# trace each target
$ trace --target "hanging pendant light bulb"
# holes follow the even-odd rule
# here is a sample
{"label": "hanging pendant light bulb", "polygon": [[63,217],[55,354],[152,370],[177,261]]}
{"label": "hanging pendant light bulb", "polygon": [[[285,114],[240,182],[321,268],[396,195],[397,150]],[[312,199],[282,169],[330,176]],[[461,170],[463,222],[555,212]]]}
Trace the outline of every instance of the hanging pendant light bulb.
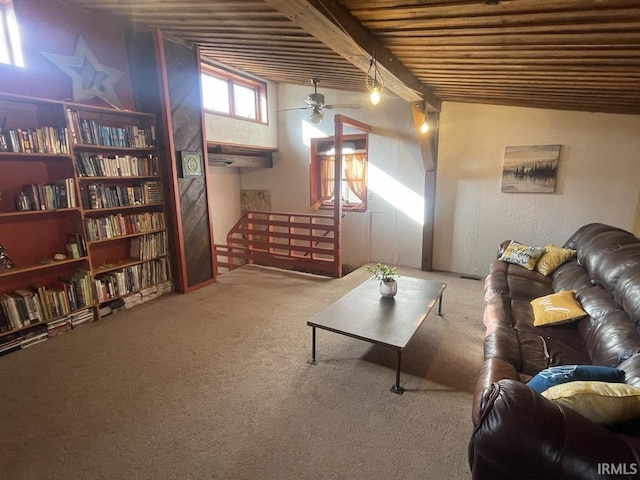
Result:
{"label": "hanging pendant light bulb", "polygon": [[377,65],[377,61],[374,54],[370,61],[370,65],[367,72],[366,81],[366,86],[370,93],[370,100],[373,105],[377,105],[380,101],[382,93],[384,89],[384,84],[382,76],[379,70]]}

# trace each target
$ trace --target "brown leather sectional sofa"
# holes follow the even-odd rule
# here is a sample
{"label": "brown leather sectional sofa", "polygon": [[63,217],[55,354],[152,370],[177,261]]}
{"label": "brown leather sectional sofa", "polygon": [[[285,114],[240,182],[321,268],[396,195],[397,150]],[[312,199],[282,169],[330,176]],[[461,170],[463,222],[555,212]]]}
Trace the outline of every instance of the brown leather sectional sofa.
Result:
{"label": "brown leather sectional sofa", "polygon": [[[485,282],[485,302],[484,321],[486,332],[484,348],[485,360],[477,380],[472,416],[475,427],[469,447],[469,459],[473,480],[488,480],[640,478],[640,418],[611,426],[600,425],[569,408],[549,400],[527,386],[526,382],[543,369],[558,365],[588,364],[615,367],[625,372],[625,382],[640,388],[640,239],[621,229],[598,223],[583,226],[563,245],[578,252],[548,276],[499,260],[493,262]],[[551,326],[533,326],[532,299],[563,290],[572,290],[588,315],[575,322]]]}

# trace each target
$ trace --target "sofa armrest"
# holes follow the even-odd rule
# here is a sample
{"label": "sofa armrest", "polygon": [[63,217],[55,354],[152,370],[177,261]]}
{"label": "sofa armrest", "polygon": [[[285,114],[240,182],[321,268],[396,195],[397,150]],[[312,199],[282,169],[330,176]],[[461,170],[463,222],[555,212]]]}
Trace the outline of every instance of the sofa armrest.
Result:
{"label": "sofa armrest", "polygon": [[[636,474],[640,473],[640,439],[612,432],[569,409],[549,401],[519,381],[505,379],[493,384],[487,392],[469,447],[469,461],[474,480],[488,480],[493,478],[536,479],[578,479],[637,478]],[[625,468],[626,475],[608,476],[612,464],[616,469]]]}
{"label": "sofa armrest", "polygon": [[505,379],[519,380],[519,375],[513,365],[499,358],[488,358],[482,365],[477,378],[474,394],[472,408],[472,416],[473,424],[477,425],[479,421],[481,412],[486,401],[487,393],[491,389],[492,385],[500,380]]}

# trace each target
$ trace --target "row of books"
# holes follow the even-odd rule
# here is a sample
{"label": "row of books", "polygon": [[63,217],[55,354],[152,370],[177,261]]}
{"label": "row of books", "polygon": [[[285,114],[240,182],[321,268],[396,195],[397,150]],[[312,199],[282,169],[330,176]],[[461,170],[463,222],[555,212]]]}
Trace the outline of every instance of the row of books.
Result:
{"label": "row of books", "polygon": [[150,154],[145,157],[140,157],[129,155],[115,155],[111,157],[106,157],[102,155],[91,155],[85,152],[77,153],[76,169],[78,176],[83,177],[110,176],[108,177],[148,176],[159,175],[159,164],[158,157]]}
{"label": "row of books", "polygon": [[71,233],[67,235],[66,249],[70,258],[79,258],[87,256],[87,248],[85,240],[82,234],[78,233]]}
{"label": "row of books", "polygon": [[26,327],[43,322],[47,322],[71,313],[76,310],[86,307],[92,306],[95,302],[89,270],[78,269],[73,275],[61,277],[49,287],[38,284],[31,285],[27,288],[19,289],[11,293],[0,294],[0,332],[5,332]]}
{"label": "row of books", "polygon": [[0,337],[0,355],[28,347],[44,341],[52,337],[68,331],[79,326],[94,320],[94,309],[85,309],[71,313],[66,316],[45,324],[37,325],[32,328]]}
{"label": "row of books", "polygon": [[138,205],[158,204],[162,202],[162,194],[159,182],[144,182],[140,185],[123,185],[107,186],[101,183],[93,183],[81,186],[81,193],[83,209],[94,209],[109,208]]}
{"label": "row of books", "polygon": [[77,203],[73,178],[66,178],[55,183],[39,184],[31,184],[23,185],[22,190],[23,195],[18,200],[20,210],[53,210],[63,208],[77,208]]}
{"label": "row of books", "polygon": [[98,300],[100,303],[146,289],[146,288],[166,282],[170,281],[170,268],[168,256],[127,267],[122,269],[99,275],[94,280],[94,284]]}
{"label": "row of books", "polygon": [[155,233],[132,238],[130,244],[130,257],[139,260],[151,260],[169,254],[167,231]]}
{"label": "row of books", "polygon": [[70,127],[72,140],[74,144],[98,145],[102,146],[125,148],[142,148],[153,147],[155,144],[155,127],[151,126],[145,128],[134,125],[120,126],[115,126],[103,125],[91,119],[81,118],[78,111],[67,109],[67,114]]}
{"label": "row of books", "polygon": [[97,218],[86,218],[85,223],[87,234],[89,241],[94,241],[139,233],[161,230],[166,229],[164,213],[160,212],[144,212],[146,213],[128,215],[118,214]]}
{"label": "row of books", "polygon": [[68,154],[69,152],[67,137],[67,128],[63,127],[59,127],[43,126],[43,127],[32,129],[4,129],[0,128],[0,151],[10,152],[29,153],[64,154]]}

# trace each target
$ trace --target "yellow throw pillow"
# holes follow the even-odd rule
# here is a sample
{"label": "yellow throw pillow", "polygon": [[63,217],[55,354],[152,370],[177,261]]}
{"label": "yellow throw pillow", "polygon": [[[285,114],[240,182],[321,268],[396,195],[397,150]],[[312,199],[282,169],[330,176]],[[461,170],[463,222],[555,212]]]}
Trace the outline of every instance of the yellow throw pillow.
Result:
{"label": "yellow throw pillow", "polygon": [[533,270],[540,257],[544,254],[545,249],[541,247],[535,247],[526,245],[515,241],[511,241],[499,259],[500,260],[522,266],[529,270]]}
{"label": "yellow throw pillow", "polygon": [[547,399],[565,406],[601,425],[612,425],[624,422],[640,416],[640,388],[623,383],[611,383],[595,381],[575,381],[553,386],[541,393]]}
{"label": "yellow throw pillow", "polygon": [[534,320],[534,326],[539,326],[563,323],[585,316],[586,312],[582,309],[579,303],[575,298],[575,291],[563,291],[537,298],[530,302],[533,308]]}
{"label": "yellow throw pillow", "polygon": [[576,254],[576,250],[562,248],[548,243],[545,247],[545,251],[536,264],[535,269],[542,274],[546,276],[550,274],[558,267],[567,260]]}

